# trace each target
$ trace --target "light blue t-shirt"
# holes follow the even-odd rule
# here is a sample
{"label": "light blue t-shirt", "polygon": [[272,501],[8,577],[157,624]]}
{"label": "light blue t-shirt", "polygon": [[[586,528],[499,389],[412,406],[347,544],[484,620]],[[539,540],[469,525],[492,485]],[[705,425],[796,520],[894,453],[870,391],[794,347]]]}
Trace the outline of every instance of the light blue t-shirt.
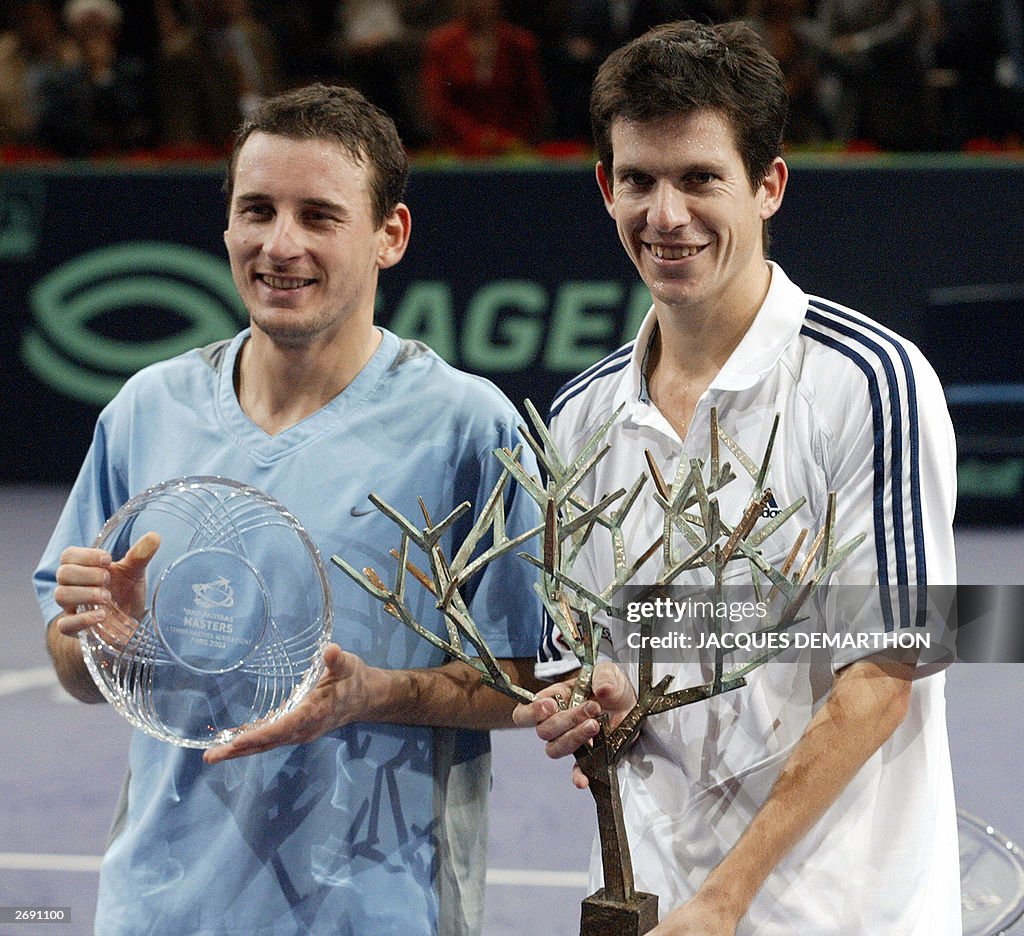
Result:
{"label": "light blue t-shirt", "polygon": [[[101,871],[96,932],[105,936],[336,934],[340,936],[456,936],[479,932],[486,853],[486,799],[490,776],[487,733],[392,725],[355,724],[309,743],[206,767],[198,750],[173,747],[136,730],[130,748],[128,777]],[[251,484],[280,501],[298,518],[325,557],[338,553],[355,567],[390,568],[388,550],[399,543],[398,529],[366,500],[371,491],[415,522],[420,518],[419,496],[436,520],[467,499],[480,508],[502,470],[492,450],[518,444],[518,414],[501,393],[485,380],[456,371],[419,343],[402,341],[387,331],[374,357],[339,396],[302,422],[271,438],[250,421],[238,405],[232,376],[247,330],[230,341],[149,367],[133,377],[100,416],[92,445],[34,579],[46,621],[61,613],[53,598],[54,574],[64,547],[91,544],[103,524],[126,500],[155,484],[185,475],[218,475]],[[385,613],[381,605],[330,564],[335,642],[375,666],[398,669],[444,663],[442,653]],[[468,593],[475,620],[497,657],[532,657],[538,640],[540,616],[529,565],[511,555],[489,566]],[[536,523],[536,506],[518,489],[507,506],[510,536]],[[445,626],[425,590],[419,589],[417,612],[421,623],[442,632]],[[468,513],[447,540],[448,556],[473,522]],[[528,449],[523,462],[535,472]]]}

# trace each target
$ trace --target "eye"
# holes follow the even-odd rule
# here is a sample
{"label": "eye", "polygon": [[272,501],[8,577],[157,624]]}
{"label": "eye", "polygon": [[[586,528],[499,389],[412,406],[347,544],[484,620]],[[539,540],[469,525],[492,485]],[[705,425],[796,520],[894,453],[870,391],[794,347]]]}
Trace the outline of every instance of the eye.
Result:
{"label": "eye", "polygon": [[329,207],[317,206],[309,206],[302,211],[302,222],[307,225],[315,227],[321,227],[335,224],[339,222],[339,217],[338,213]]}
{"label": "eye", "polygon": [[252,202],[241,205],[237,210],[238,214],[246,218],[260,220],[271,217],[272,211],[268,204]]}
{"label": "eye", "polygon": [[703,187],[708,186],[717,180],[718,176],[714,173],[710,171],[695,171],[690,173],[686,177],[686,182],[690,185],[696,187]]}
{"label": "eye", "polygon": [[619,179],[620,183],[632,189],[641,190],[648,188],[652,183],[652,177],[642,172],[635,171],[626,173]]}

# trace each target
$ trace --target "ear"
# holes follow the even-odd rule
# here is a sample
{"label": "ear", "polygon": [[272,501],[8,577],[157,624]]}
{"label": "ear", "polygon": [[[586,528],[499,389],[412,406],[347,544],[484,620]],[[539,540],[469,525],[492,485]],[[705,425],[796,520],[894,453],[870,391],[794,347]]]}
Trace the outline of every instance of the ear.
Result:
{"label": "ear", "polygon": [[595,169],[596,179],[602,195],[605,205],[607,211],[614,217],[613,207],[614,205],[614,198],[611,181],[607,176],[604,169],[603,163],[597,162]]}
{"label": "ear", "polygon": [[762,187],[764,191],[764,197],[761,208],[760,215],[761,220],[768,220],[778,211],[782,203],[788,177],[788,167],[782,158],[776,158],[762,182]]}
{"label": "ear", "polygon": [[380,240],[378,254],[378,268],[383,269],[392,267],[402,259],[407,248],[411,232],[411,215],[407,206],[403,203],[399,203],[391,214],[384,222],[379,231]]}

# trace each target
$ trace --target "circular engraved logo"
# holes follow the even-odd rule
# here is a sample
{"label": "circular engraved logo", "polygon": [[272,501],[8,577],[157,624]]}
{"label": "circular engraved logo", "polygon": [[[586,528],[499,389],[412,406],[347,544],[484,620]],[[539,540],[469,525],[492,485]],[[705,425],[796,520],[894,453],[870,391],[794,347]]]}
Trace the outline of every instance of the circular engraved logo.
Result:
{"label": "circular engraved logo", "polygon": [[258,570],[244,557],[221,548],[207,548],[188,553],[175,560],[164,572],[154,590],[152,615],[154,628],[171,657],[188,669],[202,674],[224,674],[240,667],[263,639],[270,611],[266,586]]}

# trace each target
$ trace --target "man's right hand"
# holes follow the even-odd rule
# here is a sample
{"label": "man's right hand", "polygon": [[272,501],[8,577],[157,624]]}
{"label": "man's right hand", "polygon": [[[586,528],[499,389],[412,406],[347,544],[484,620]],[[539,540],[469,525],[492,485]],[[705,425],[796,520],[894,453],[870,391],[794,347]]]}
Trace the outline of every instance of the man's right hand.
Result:
{"label": "man's right hand", "polygon": [[115,562],[105,550],[83,547],[68,547],[62,554],[56,577],[55,599],[64,611],[57,624],[61,633],[72,637],[87,628],[99,625],[116,633],[127,630],[121,637],[127,638],[146,608],[146,568],[160,546],[160,537],[150,531],[133,544],[123,558]]}
{"label": "man's right hand", "polygon": [[[538,736],[546,742],[545,750],[549,757],[556,759],[570,755],[580,747],[591,742],[600,731],[599,715],[608,714],[610,728],[616,727],[636,703],[635,691],[621,668],[611,662],[601,662],[594,668],[591,697],[580,705],[563,710],[556,698],[570,699],[575,680],[571,679],[545,688],[531,704],[519,704],[513,712],[513,721],[519,727],[535,727]],[[578,766],[573,769],[573,784],[582,790],[588,786],[588,781]]]}

